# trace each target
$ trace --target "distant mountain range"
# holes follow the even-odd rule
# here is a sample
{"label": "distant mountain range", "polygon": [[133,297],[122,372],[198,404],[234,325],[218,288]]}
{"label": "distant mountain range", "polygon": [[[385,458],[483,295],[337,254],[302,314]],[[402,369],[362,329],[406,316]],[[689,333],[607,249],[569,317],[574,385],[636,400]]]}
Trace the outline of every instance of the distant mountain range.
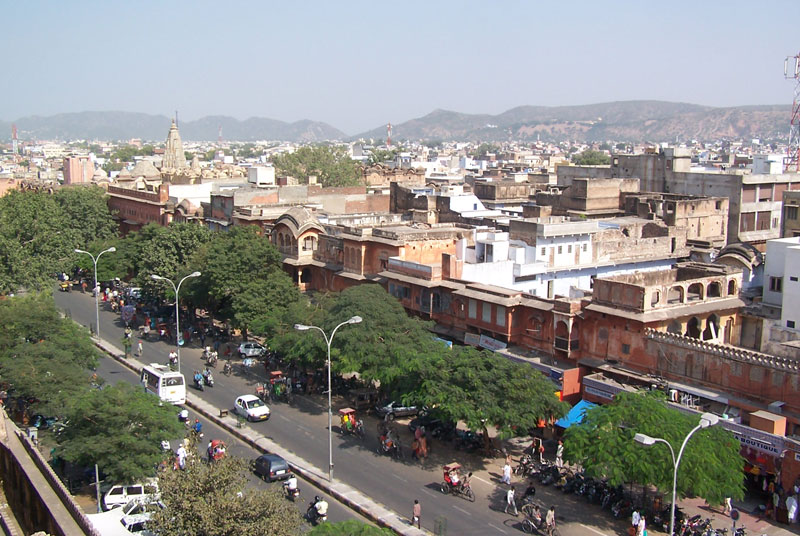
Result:
{"label": "distant mountain range", "polygon": [[[497,115],[467,114],[438,109],[425,116],[393,125],[394,140],[487,141],[603,141],[607,140],[645,142],[760,138],[764,140],[787,139],[789,129],[790,105],[745,106],[721,108],[660,101],[622,101],[589,105],[552,107],[520,106]],[[133,138],[155,141],[166,139],[171,119],[165,116],[126,112],[81,112],[60,114],[47,117],[32,116],[16,119],[20,139],[99,140],[126,140]],[[212,141],[217,139],[221,126],[223,139],[237,141],[276,140],[300,142],[316,142],[328,140],[385,139],[386,127],[382,126],[352,137],[325,123],[306,120],[291,123],[265,118],[252,118],[242,121],[226,116],[209,116],[193,121],[180,121],[181,138],[193,141]],[[0,139],[10,140],[10,123],[0,121]]]}

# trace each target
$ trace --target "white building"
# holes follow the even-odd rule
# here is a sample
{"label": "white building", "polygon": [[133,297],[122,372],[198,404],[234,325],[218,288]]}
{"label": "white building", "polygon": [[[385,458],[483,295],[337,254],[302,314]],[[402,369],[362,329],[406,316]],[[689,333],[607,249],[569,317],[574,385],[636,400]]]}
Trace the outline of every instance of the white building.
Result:
{"label": "white building", "polygon": [[784,307],[784,304],[800,303],[800,237],[767,240],[767,246],[762,299],[764,304],[781,309],[781,326],[791,329],[800,329],[800,309],[796,306]]}

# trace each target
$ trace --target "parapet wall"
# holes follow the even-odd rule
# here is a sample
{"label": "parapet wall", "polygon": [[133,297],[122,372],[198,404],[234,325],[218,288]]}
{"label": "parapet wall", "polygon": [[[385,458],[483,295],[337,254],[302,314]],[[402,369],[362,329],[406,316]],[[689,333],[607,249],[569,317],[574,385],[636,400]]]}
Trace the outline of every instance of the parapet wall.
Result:
{"label": "parapet wall", "polygon": [[736,347],[705,342],[697,339],[681,335],[658,331],[651,328],[645,328],[645,336],[649,339],[695,351],[702,352],[706,354],[753,365],[761,366],[784,372],[798,373],[800,369],[800,361],[789,358],[774,356]]}

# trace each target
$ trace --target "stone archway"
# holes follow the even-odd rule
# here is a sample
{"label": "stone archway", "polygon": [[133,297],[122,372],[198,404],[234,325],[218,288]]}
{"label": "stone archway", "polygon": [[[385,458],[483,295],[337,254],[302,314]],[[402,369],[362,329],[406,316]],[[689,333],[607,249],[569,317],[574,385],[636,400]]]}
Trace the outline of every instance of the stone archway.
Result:
{"label": "stone archway", "polygon": [[684,299],[684,290],[682,286],[675,286],[670,288],[668,294],[668,298],[667,300],[668,304],[678,304],[683,303]]}
{"label": "stone archway", "polygon": [[706,320],[706,326],[702,334],[702,340],[716,340],[719,336],[719,319],[716,314],[711,314]]}
{"label": "stone archway", "polygon": [[727,292],[729,296],[735,295],[737,292],[737,285],[736,280],[730,280],[728,284],[728,292]]}
{"label": "stone archway", "polygon": [[704,299],[703,290],[703,285],[700,283],[693,283],[687,288],[686,299],[687,302],[696,301],[700,301]]}

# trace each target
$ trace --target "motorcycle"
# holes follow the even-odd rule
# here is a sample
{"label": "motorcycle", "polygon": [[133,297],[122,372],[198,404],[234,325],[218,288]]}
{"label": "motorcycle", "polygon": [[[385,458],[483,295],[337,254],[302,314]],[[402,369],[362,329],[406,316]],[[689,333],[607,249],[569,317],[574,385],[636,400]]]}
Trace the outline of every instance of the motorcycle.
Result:
{"label": "motorcycle", "polygon": [[295,487],[294,489],[290,489],[287,484],[283,486],[286,498],[293,502],[300,496],[300,492],[299,487]]}
{"label": "motorcycle", "polygon": [[216,366],[218,359],[218,352],[214,351],[211,351],[206,358],[206,364],[212,367],[216,367]]}
{"label": "motorcycle", "polygon": [[232,364],[228,361],[224,364],[223,370],[223,374],[230,376],[230,375],[233,371]]}
{"label": "motorcycle", "polygon": [[379,445],[377,448],[377,454],[388,454],[396,459],[403,459],[403,457],[400,445],[398,441],[389,436],[381,436],[379,439]]}
{"label": "motorcycle", "polygon": [[309,503],[309,506],[306,512],[306,519],[313,525],[317,525],[321,523],[327,522],[327,514],[319,515],[315,507],[315,503],[313,501]]}
{"label": "motorcycle", "polygon": [[214,384],[214,379],[212,374],[211,371],[205,371],[203,374],[203,380],[205,385],[213,388]]}
{"label": "motorcycle", "polygon": [[200,391],[204,391],[204,379],[202,375],[198,373],[194,377],[194,385],[196,389]]}

